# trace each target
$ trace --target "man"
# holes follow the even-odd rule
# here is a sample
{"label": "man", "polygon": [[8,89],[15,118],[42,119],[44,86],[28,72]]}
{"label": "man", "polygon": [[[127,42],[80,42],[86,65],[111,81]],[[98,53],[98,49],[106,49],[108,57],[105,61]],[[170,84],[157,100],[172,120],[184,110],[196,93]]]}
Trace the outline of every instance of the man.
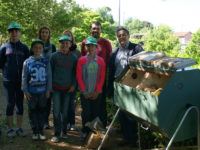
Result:
{"label": "man", "polygon": [[[2,69],[3,77],[3,84],[7,101],[6,116],[7,114],[8,127],[7,136],[10,137],[14,137],[17,133],[17,135],[21,136],[25,136],[25,134],[21,127],[22,120],[23,116],[23,93],[21,90],[21,79],[23,64],[24,60],[28,58],[29,56],[29,51],[26,45],[22,44],[19,39],[20,39],[21,31],[20,25],[16,23],[11,23],[8,27],[9,36],[11,41],[1,46],[0,51],[0,69]],[[16,134],[15,132],[13,128],[13,113],[15,105],[16,105],[17,123]]]}
{"label": "man", "polygon": [[[102,29],[101,23],[97,21],[93,22],[92,21],[90,32],[92,37],[96,38],[97,42],[97,44],[96,55],[97,55],[103,58],[107,69],[108,66],[109,60],[110,55],[112,51],[112,47],[110,42],[107,40],[101,37],[100,36]],[[100,118],[105,127],[106,127],[107,123],[107,119],[106,104],[106,80],[105,80],[102,93],[102,102],[100,106],[102,111],[101,114]],[[83,39],[81,50],[81,55],[84,56],[87,54],[87,50],[85,46],[86,38],[84,41]]]}
{"label": "man", "polygon": [[[108,97],[112,98],[114,93],[113,83],[116,77],[119,76],[119,75],[128,63],[128,58],[144,50],[142,48],[140,45],[132,43],[129,40],[130,36],[129,31],[125,28],[121,27],[117,29],[117,32],[116,32],[119,43],[119,47],[114,50],[111,55],[110,59],[109,68],[109,72],[108,89],[109,89],[108,93]],[[124,142],[122,143],[128,145],[126,144],[136,145],[137,137],[137,122],[126,113],[122,111],[119,114],[119,118],[121,127],[123,134],[123,136]]]}

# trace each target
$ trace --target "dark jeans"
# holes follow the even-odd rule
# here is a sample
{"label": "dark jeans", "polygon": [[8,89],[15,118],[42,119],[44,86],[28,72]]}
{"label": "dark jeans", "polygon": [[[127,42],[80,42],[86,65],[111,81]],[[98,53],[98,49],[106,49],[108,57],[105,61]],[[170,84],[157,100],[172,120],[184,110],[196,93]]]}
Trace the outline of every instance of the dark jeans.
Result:
{"label": "dark jeans", "polygon": [[4,81],[3,80],[3,84],[6,98],[7,98],[7,102],[6,115],[8,116],[12,116],[13,114],[14,108],[16,104],[16,114],[19,115],[23,115],[23,97],[24,99],[23,93],[21,89],[21,82]]}
{"label": "dark jeans", "polygon": [[44,124],[49,124],[49,117],[51,110],[51,103],[52,93],[50,97],[50,98],[47,99],[47,103],[45,109],[44,120]]}
{"label": "dark jeans", "polygon": [[129,142],[136,142],[137,140],[137,124],[136,120],[127,113],[123,111],[120,111],[119,114],[119,119],[121,127],[123,134],[123,139]]}
{"label": "dark jeans", "polygon": [[76,106],[75,101],[76,91],[74,91],[74,92],[70,94],[69,111],[68,109],[68,118],[67,125],[69,123],[71,125],[75,125],[75,110]]}
{"label": "dark jeans", "polygon": [[89,122],[93,120],[97,117],[99,117],[102,122],[102,115],[101,117],[102,109],[100,106],[102,105],[102,94],[99,94],[98,98],[95,100],[85,99],[83,95],[81,93],[80,99],[81,97],[82,114],[81,112],[82,122],[82,132],[84,133],[88,133],[90,131],[86,126],[85,128],[85,123]]}
{"label": "dark jeans", "polygon": [[105,80],[102,90],[102,100],[100,105],[101,109],[100,117],[102,122],[105,127],[106,127],[107,123],[107,117],[106,102],[106,89],[107,91],[106,86],[106,80]]}
{"label": "dark jeans", "polygon": [[47,101],[45,95],[45,93],[41,94],[31,94],[31,97],[29,101],[28,102],[28,110],[30,122],[30,124],[34,134],[41,133],[42,133],[43,129],[44,119],[45,109]]}
{"label": "dark jeans", "polygon": [[60,135],[62,131],[65,135],[67,132],[67,122],[69,103],[70,93],[69,95],[68,91],[63,91],[55,89],[54,88],[53,99],[53,112],[54,122],[54,126],[55,136],[60,136]]}

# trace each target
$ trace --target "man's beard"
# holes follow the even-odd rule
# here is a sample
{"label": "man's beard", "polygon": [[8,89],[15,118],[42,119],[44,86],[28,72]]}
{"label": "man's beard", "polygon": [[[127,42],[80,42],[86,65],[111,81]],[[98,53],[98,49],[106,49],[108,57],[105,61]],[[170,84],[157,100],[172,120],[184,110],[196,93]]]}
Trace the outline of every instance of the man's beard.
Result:
{"label": "man's beard", "polygon": [[98,32],[92,32],[92,36],[97,39],[101,36],[100,35]]}

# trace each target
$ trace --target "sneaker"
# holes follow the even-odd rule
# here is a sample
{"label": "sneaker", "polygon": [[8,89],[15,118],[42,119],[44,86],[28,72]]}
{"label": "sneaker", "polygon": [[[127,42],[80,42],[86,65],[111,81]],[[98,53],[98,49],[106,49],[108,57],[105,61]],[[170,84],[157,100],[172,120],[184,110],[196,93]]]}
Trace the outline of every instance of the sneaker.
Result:
{"label": "sneaker", "polygon": [[15,131],[11,128],[12,129],[8,129],[7,134],[8,137],[15,137],[16,135]]}
{"label": "sneaker", "polygon": [[75,131],[76,129],[76,128],[74,124],[70,126],[70,131]]}
{"label": "sneaker", "polygon": [[16,134],[19,136],[25,137],[26,135],[26,133],[21,129],[23,128],[17,128],[16,130]]}
{"label": "sneaker", "polygon": [[50,125],[47,123],[44,124],[44,129],[50,129]]}
{"label": "sneaker", "polygon": [[59,138],[57,136],[53,136],[51,139],[51,142],[56,143],[60,142],[59,141]]}
{"label": "sneaker", "polygon": [[39,134],[40,141],[41,140],[46,140],[47,139],[45,135],[43,134]]}
{"label": "sneaker", "polygon": [[38,140],[39,139],[39,135],[37,134],[33,134],[32,137],[33,140]]}

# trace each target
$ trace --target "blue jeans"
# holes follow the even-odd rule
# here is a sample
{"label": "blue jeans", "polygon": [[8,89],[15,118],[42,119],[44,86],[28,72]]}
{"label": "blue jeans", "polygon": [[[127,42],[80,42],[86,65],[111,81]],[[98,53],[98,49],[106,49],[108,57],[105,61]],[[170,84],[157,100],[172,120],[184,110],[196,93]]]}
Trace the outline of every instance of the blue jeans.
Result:
{"label": "blue jeans", "polygon": [[45,98],[45,93],[41,93],[43,94],[31,94],[31,97],[29,101],[28,102],[28,108],[29,108],[28,110],[30,122],[32,130],[34,134],[41,133],[43,132],[44,117],[45,113],[45,109],[47,101],[46,96]]}
{"label": "blue jeans", "polygon": [[44,124],[49,124],[49,117],[51,110],[51,103],[52,99],[51,101],[52,97],[52,94],[49,95],[51,95],[50,98],[47,99],[47,103],[45,109],[44,122]]}
{"label": "blue jeans", "polygon": [[60,136],[61,132],[65,134],[67,133],[67,125],[68,111],[69,107],[70,95],[67,90],[63,91],[65,90],[61,91],[63,90],[54,89],[53,98],[53,110],[54,124],[54,128],[55,136]]}
{"label": "blue jeans", "polygon": [[70,99],[69,106],[68,115],[68,119],[67,123],[69,123],[71,125],[75,125],[75,110],[76,106],[75,101],[76,91],[75,91],[71,93],[70,94]]}

